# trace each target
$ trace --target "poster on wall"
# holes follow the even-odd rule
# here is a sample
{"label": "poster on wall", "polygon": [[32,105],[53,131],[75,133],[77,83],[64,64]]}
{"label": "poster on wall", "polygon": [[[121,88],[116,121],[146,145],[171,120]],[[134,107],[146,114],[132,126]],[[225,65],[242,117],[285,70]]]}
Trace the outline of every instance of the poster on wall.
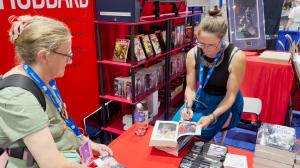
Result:
{"label": "poster on wall", "polygon": [[230,41],[236,46],[243,50],[256,50],[263,49],[266,47],[265,32],[264,17],[263,0],[228,0],[228,13],[229,29],[229,33]]}

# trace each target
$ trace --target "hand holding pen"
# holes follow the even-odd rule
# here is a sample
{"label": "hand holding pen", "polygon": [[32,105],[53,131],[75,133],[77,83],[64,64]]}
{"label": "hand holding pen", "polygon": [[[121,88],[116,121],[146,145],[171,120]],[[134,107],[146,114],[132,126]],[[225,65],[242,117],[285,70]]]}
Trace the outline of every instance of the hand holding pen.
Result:
{"label": "hand holding pen", "polygon": [[193,110],[189,107],[188,107],[186,103],[185,106],[182,110],[181,113],[181,120],[188,121],[190,121],[192,119],[193,115]]}

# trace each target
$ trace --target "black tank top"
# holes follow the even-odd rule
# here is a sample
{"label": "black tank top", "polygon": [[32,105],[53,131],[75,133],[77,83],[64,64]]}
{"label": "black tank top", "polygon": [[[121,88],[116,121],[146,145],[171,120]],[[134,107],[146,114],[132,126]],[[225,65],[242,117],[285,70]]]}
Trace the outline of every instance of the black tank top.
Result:
{"label": "black tank top", "polygon": [[[233,54],[232,54],[234,47],[232,44],[229,44],[225,50],[224,53],[224,58],[222,62],[214,69],[213,73],[204,89],[205,92],[212,95],[225,95],[227,90],[227,82],[229,75],[228,67],[229,67],[231,61],[233,56],[238,50],[235,50]],[[199,46],[197,49],[197,55],[195,56],[196,62],[195,66],[196,72],[196,80],[199,81],[199,73],[200,61],[200,57],[203,53],[201,48],[200,50]],[[204,83],[209,68],[205,66],[204,65],[204,70],[203,81]],[[203,55],[205,60],[212,63],[214,60],[214,58],[209,58]]]}

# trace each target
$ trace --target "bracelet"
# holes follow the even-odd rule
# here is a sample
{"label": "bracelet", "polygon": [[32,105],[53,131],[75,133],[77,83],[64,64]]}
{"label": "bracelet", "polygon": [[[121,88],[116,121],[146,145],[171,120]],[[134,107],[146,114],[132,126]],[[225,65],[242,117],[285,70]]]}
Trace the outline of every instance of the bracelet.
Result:
{"label": "bracelet", "polygon": [[209,114],[212,115],[213,119],[213,123],[216,123],[217,121],[217,119],[214,113]]}

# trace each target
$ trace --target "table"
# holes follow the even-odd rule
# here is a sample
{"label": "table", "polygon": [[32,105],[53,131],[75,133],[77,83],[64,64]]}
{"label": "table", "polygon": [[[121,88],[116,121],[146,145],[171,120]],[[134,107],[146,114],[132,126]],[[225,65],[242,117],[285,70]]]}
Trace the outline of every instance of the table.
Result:
{"label": "table", "polygon": [[247,66],[243,82],[241,86],[241,90],[244,96],[260,98],[262,102],[262,110],[260,116],[261,121],[275,124],[279,124],[283,125],[285,121],[293,85],[294,83],[294,72],[291,63],[284,63],[262,60],[257,56],[246,56]]}
{"label": "table", "polygon": [[[150,138],[153,128],[154,127],[150,126],[146,134],[146,135],[140,137],[135,135],[134,133],[136,126],[135,125],[122,134],[108,146],[114,151],[114,156],[118,161],[124,165],[129,168],[177,168],[180,162],[184,155],[188,153],[188,148],[181,153],[179,157],[174,156],[158,150],[152,147],[149,147]],[[247,157],[248,167],[250,168],[252,167],[253,153],[248,151],[243,150],[231,147],[228,147],[229,153],[244,155]]]}

